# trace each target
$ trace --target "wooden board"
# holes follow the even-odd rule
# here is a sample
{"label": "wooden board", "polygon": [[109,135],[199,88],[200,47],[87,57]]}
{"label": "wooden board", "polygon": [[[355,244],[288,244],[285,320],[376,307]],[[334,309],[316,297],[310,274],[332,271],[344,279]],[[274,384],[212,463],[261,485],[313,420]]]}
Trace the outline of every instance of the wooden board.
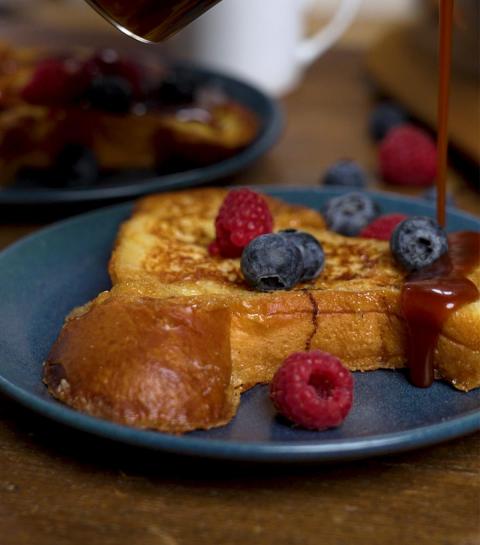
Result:
{"label": "wooden board", "polygon": [[[436,128],[437,108],[437,64],[434,53],[420,46],[421,41],[417,35],[423,30],[413,27],[402,27],[389,30],[371,49],[367,56],[367,67],[371,75],[382,91],[404,105],[409,112],[433,128]],[[480,98],[478,77],[454,70],[451,93],[450,136],[451,144],[480,164]]]}

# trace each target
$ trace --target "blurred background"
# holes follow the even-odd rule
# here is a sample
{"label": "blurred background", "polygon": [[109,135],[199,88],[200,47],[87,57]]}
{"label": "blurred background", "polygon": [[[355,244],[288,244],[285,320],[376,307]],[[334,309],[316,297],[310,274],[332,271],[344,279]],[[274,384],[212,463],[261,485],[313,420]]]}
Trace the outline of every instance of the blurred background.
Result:
{"label": "blurred background", "polygon": [[[357,19],[343,38],[342,42],[362,46],[368,46],[389,22],[411,21],[417,17],[421,9],[421,2],[417,0],[363,0]],[[0,6],[3,13],[52,24],[56,21],[60,21],[64,24],[69,22],[71,26],[78,28],[78,24],[96,28],[107,28],[107,25],[96,16],[83,0],[0,0]],[[312,26],[328,20],[337,8],[338,0],[307,0]]]}
{"label": "blurred background", "polygon": [[[127,38],[103,19],[82,0],[0,0],[0,41],[16,45],[39,45],[65,51],[82,45],[93,51],[110,46],[139,59],[152,59],[161,65],[165,58],[186,59],[247,81],[280,101],[286,116],[286,129],[278,144],[272,136],[269,145],[273,147],[258,166],[250,167],[243,177],[228,178],[227,182],[242,183],[247,179],[252,183],[316,184],[328,166],[343,157],[350,157],[362,163],[376,187],[417,195],[419,188],[388,185],[379,172],[378,145],[368,134],[368,123],[375,104],[388,100],[403,110],[406,119],[427,131],[432,143],[435,139],[437,108],[438,55],[438,0],[224,0],[166,44],[143,44]],[[480,133],[479,75],[480,71],[480,2],[476,0],[455,0],[452,92],[450,130],[451,163],[456,169],[449,182],[465,208],[472,210],[471,197],[479,188]],[[304,144],[313,140],[319,144],[319,154],[312,159],[312,149]],[[184,164],[181,169],[189,169],[191,164]]]}

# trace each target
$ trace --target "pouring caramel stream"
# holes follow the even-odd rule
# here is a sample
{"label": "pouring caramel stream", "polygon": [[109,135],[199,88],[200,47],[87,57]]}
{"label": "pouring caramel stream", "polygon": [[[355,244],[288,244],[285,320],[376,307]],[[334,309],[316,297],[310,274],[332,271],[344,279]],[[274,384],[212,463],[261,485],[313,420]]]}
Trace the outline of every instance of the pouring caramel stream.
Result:
{"label": "pouring caramel stream", "polygon": [[449,104],[451,71],[451,60],[453,17],[453,8],[454,0],[441,0],[440,5],[439,19],[440,29],[439,52],[439,73],[438,96],[437,168],[437,219],[439,224],[444,228],[446,217],[445,211],[447,166]]}
{"label": "pouring caramel stream", "polygon": [[[434,356],[440,334],[449,316],[462,306],[477,300],[480,295],[476,285],[467,278],[468,273],[480,264],[480,234],[472,232],[460,232],[449,236],[449,252],[426,269],[410,274],[407,278],[402,291],[401,304],[402,313],[407,325],[407,355],[411,382],[418,387],[429,387],[434,379]],[[437,142],[438,158],[437,187],[437,218],[440,225],[445,226],[446,215],[445,206],[447,167],[449,103],[451,68],[451,56],[454,0],[441,0],[439,9],[440,21],[438,110],[438,138]]]}

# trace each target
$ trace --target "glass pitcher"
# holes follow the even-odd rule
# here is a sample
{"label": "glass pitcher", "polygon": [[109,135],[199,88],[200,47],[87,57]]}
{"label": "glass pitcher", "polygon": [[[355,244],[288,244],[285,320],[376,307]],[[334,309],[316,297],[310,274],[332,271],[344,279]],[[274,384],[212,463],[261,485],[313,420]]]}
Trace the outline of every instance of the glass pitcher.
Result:
{"label": "glass pitcher", "polygon": [[106,19],[119,29],[132,37],[145,42],[156,42],[161,41],[174,34],[221,0],[85,0]]}

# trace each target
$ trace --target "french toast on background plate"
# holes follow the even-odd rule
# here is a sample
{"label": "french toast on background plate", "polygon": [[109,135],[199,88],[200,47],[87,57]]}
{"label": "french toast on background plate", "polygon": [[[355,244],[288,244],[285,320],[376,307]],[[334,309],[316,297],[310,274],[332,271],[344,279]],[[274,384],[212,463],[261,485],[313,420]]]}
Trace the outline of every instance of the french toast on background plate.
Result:
{"label": "french toast on background plate", "polygon": [[[319,349],[336,355],[351,370],[367,371],[383,368],[399,368],[406,364],[406,327],[400,311],[400,296],[405,274],[394,262],[387,242],[342,236],[327,230],[321,215],[316,211],[266,197],[274,219],[274,230],[293,228],[309,232],[321,242],[326,254],[325,269],[317,280],[299,285],[294,290],[259,293],[249,288],[242,278],[239,259],[223,259],[209,255],[208,246],[215,236],[214,220],[228,190],[215,188],[154,195],[139,201],[132,217],[121,227],[109,266],[113,288],[70,314],[45,364],[44,379],[52,396],[79,410],[124,424],[176,433],[219,426],[227,423],[235,414],[242,392],[259,383],[269,382],[281,362],[292,352]],[[459,309],[445,323],[435,354],[436,375],[464,391],[480,386],[480,304],[478,300]],[[468,277],[480,287],[480,271],[477,267]]]}
{"label": "french toast on background plate", "polygon": [[[254,140],[259,130],[259,121],[252,111],[208,83],[190,81],[191,75],[183,75],[176,88],[169,79],[179,77],[180,71],[158,63],[150,64],[121,57],[113,50],[96,52],[77,50],[67,55],[54,54],[41,48],[15,48],[0,43],[0,183],[11,183],[21,168],[38,169],[53,168],[66,145],[82,145],[93,153],[100,169],[106,171],[129,169],[160,169],[171,163],[192,167],[208,165],[235,155]],[[168,79],[168,91],[163,85]]]}

